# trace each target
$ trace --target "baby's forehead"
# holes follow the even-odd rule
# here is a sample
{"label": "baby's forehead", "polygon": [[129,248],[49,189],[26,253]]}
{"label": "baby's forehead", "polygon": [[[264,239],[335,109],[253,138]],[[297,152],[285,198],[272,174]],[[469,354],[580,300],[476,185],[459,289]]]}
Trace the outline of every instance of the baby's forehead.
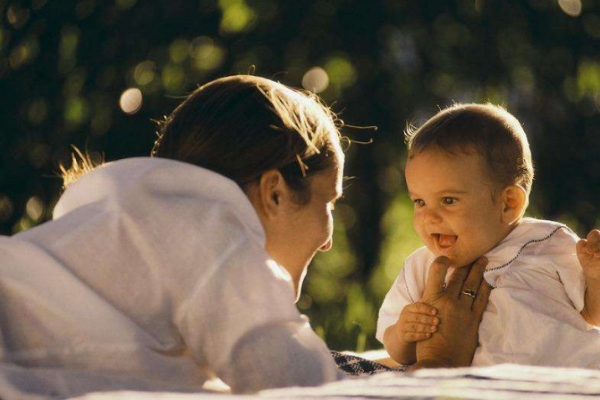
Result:
{"label": "baby's forehead", "polygon": [[[475,148],[470,146],[454,146],[450,148],[441,148],[437,146],[431,146],[409,156],[407,161],[407,165],[413,160],[419,159],[418,163],[412,163],[415,168],[423,167],[436,169],[448,180],[459,180],[467,183],[471,181],[473,185],[479,184],[483,183],[492,187],[496,187],[499,178],[491,166],[487,161],[485,156]],[[477,177],[476,182],[473,178]]]}

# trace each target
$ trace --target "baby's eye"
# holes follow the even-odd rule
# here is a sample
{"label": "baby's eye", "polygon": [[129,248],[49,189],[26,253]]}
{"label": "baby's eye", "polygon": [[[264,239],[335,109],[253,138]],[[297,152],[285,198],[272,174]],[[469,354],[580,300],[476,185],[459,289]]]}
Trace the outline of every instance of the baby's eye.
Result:
{"label": "baby's eye", "polygon": [[425,206],[425,202],[421,199],[416,199],[412,201],[414,202],[412,203],[414,203],[416,207],[421,207]]}
{"label": "baby's eye", "polygon": [[457,199],[456,198],[448,197],[444,197],[442,200],[443,204],[447,205],[451,205],[456,203]]}

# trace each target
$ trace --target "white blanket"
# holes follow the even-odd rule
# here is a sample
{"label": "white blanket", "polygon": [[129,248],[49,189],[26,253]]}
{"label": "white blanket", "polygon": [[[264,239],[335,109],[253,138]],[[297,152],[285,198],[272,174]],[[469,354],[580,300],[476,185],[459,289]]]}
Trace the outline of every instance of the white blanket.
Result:
{"label": "white blanket", "polygon": [[333,399],[371,400],[384,399],[438,399],[442,398],[479,399],[588,399],[592,396],[600,396],[600,372],[586,369],[536,367],[505,364],[491,367],[454,369],[423,370],[412,373],[385,373],[365,378],[337,382],[314,388],[293,388],[264,391],[254,395],[239,396],[218,394],[183,394],[124,392],[94,393],[77,399],[80,400],[163,400],[218,399],[222,400],[241,399],[320,399],[324,398]]}

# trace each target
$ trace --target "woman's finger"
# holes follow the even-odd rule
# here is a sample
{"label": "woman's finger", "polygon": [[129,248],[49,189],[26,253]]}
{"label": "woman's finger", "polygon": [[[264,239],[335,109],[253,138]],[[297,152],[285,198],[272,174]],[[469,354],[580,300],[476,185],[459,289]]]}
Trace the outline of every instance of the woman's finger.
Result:
{"label": "woman's finger", "polygon": [[447,295],[453,298],[458,297],[461,291],[468,274],[471,267],[467,267],[455,268],[450,279],[445,291],[446,291]]}
{"label": "woman's finger", "polygon": [[471,269],[463,285],[461,292],[461,300],[466,300],[473,301],[477,298],[480,287],[483,280],[483,276],[488,261],[486,257],[481,257],[476,260]]}
{"label": "woman's finger", "polygon": [[423,296],[424,299],[432,298],[437,296],[444,292],[444,285],[447,272],[450,265],[450,260],[444,256],[440,256],[435,259],[432,264],[429,273]]}
{"label": "woman's finger", "polygon": [[480,286],[477,297],[473,303],[473,309],[476,314],[480,319],[487,306],[490,294],[491,294],[493,287],[489,285],[485,279],[483,279]]}

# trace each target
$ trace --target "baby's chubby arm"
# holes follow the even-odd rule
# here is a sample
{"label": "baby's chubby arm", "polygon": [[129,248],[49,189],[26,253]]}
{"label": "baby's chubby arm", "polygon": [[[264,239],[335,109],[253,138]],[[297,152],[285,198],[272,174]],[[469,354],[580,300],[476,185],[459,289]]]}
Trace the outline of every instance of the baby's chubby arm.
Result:
{"label": "baby's chubby arm", "polygon": [[424,303],[414,303],[404,307],[401,312],[398,321],[386,329],[384,333],[383,342],[386,350],[395,361],[401,364],[413,364],[416,360],[416,342],[430,338],[433,333],[436,332],[439,319],[434,315],[438,314],[436,309]]}
{"label": "baby's chubby arm", "polygon": [[586,290],[584,300],[585,306],[581,313],[588,323],[595,326],[600,326],[600,231],[595,229],[590,232],[585,239],[580,239],[576,246],[577,255],[583,270],[586,282]]}

